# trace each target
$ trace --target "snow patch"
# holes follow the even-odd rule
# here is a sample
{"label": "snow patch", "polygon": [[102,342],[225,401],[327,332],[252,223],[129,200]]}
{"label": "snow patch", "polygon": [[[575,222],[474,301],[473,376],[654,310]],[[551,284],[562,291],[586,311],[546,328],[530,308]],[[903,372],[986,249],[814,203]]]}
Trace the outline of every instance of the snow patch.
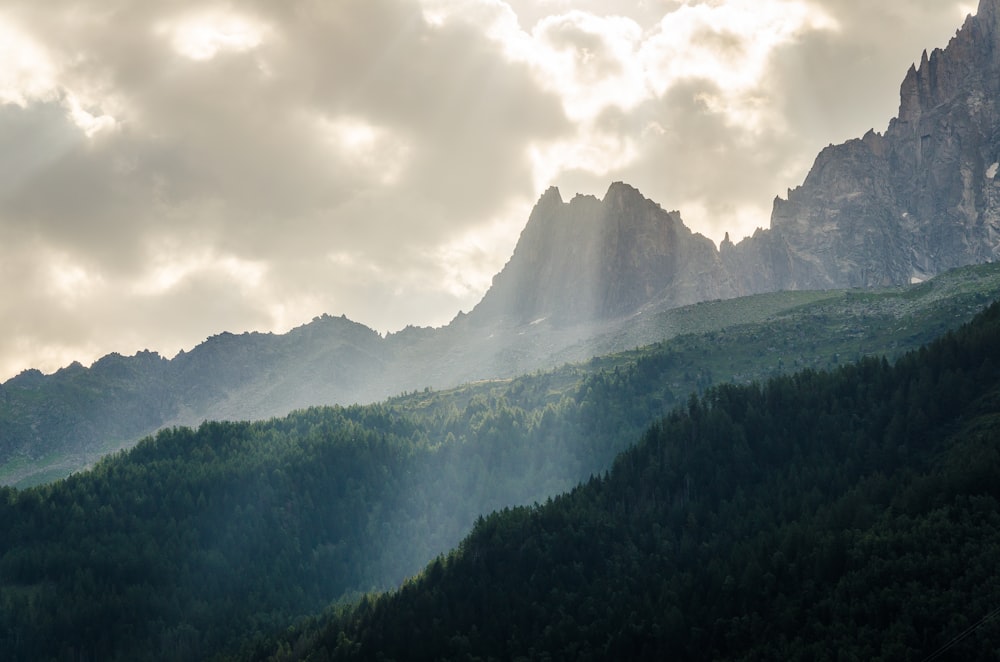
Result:
{"label": "snow patch", "polygon": [[986,177],[989,179],[993,179],[997,174],[998,170],[1000,170],[1000,163],[995,162],[986,170]]}
{"label": "snow patch", "polygon": [[912,285],[919,284],[925,282],[925,279],[921,278],[917,276],[911,276],[910,283]]}

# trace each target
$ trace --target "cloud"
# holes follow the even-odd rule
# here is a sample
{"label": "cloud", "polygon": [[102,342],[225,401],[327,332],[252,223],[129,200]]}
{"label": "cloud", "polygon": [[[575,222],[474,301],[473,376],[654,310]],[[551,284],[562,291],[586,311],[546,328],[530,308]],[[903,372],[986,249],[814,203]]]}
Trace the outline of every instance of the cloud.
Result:
{"label": "cloud", "polygon": [[958,23],[962,2],[830,0],[418,0],[264,0],[152,3],[135,0],[8,0],[0,11],[0,320],[0,380],[29,365],[47,370],[112,351],[127,353],[147,347],[169,354],[222,330],[285,330],[323,312],[346,315],[384,331],[414,324],[441,324],[475,304],[510,253],[536,197],[552,183],[574,192],[602,194],[610,181],[624,178],[716,240],[727,230],[736,238],[766,222],[772,196],[800,182],[819,148],[888,122],[904,70],[926,46],[943,45]]}
{"label": "cloud", "polygon": [[[5,317],[22,316],[25,308],[52,310],[53,318],[20,325],[0,353],[11,353],[32,337],[86,352],[86,337],[108,326],[149,331],[149,345],[176,347],[179,330],[170,340],[140,316],[154,312],[173,329],[202,328],[185,345],[224,328],[286,328],[323,311],[343,311],[384,329],[424,320],[447,321],[440,307],[459,308],[452,284],[428,282],[442,272],[424,256],[439,254],[459,234],[492,222],[495,211],[514,197],[527,206],[535,195],[526,143],[559,135],[569,128],[558,99],[537,84],[525,66],[509,63],[498,46],[466,26],[430,26],[410,1],[356,0],[331,4],[311,1],[229,4],[98,2],[11,3],[5,53],[16,65],[0,77],[0,142],[11,148],[0,155],[0,170],[11,175],[0,186],[0,226],[9,238],[0,249],[0,258],[13,273],[9,283],[33,283],[30,300],[8,297]],[[371,296],[406,268],[420,272],[412,281],[439,290],[431,314],[409,309],[410,321],[390,312],[398,296]],[[387,276],[373,285],[367,275],[327,259],[330,253],[351,254]],[[208,292],[220,299],[213,308],[201,304]],[[38,366],[35,349],[20,355]],[[387,306],[386,312],[368,310],[374,302]]]}
{"label": "cloud", "polygon": [[232,52],[240,53],[252,50],[260,46],[268,31],[268,26],[257,21],[230,8],[195,12],[175,19],[165,21],[157,26],[157,32],[168,34],[175,52],[195,60],[209,60],[222,53]]}

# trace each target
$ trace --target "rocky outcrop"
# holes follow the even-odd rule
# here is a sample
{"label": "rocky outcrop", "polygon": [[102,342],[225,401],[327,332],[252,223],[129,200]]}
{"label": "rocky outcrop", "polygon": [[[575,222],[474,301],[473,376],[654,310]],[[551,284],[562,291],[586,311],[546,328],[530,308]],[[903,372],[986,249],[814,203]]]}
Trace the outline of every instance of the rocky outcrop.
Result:
{"label": "rocky outcrop", "polygon": [[549,189],[537,203],[511,257],[480,304],[468,315],[470,324],[502,323],[516,325],[545,319],[565,323],[611,319],[633,313],[650,300],[661,299],[678,306],[699,301],[734,296],[736,291],[711,240],[686,228],[677,212],[667,212],[629,185],[618,182],[611,185],[603,199],[579,195],[566,204],[556,188]]}
{"label": "rocky outcrop", "polygon": [[1000,0],[982,0],[977,15],[968,19],[945,49],[923,54],[919,65],[910,68],[901,87],[899,113],[883,135],[871,131],[862,138],[822,150],[804,183],[774,204],[770,231],[761,231],[737,245],[723,245],[722,260],[744,294],[780,289],[843,287],[868,287],[915,282],[958,266],[993,261],[1000,255],[1000,43]]}

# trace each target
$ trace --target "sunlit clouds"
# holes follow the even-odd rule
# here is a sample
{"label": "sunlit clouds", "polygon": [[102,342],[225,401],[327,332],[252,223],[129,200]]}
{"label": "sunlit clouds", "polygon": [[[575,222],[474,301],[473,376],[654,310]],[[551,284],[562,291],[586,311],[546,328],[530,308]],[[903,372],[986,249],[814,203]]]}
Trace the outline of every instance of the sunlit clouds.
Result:
{"label": "sunlit clouds", "polygon": [[45,255],[43,264],[48,273],[43,282],[48,294],[54,298],[58,298],[66,308],[74,308],[82,304],[86,304],[90,298],[100,294],[102,290],[106,287],[106,283],[100,273],[93,273],[84,266],[74,262],[69,255],[53,251]]}
{"label": "sunlit clouds", "polygon": [[331,150],[332,157],[348,168],[361,169],[366,175],[366,179],[387,187],[398,181],[409,164],[411,149],[405,139],[391,134],[388,130],[374,125],[356,117],[339,117],[335,118],[321,117],[316,120],[318,135],[326,140]]}
{"label": "sunlit clouds", "polygon": [[14,105],[24,108],[34,104],[50,102],[60,102],[75,125],[88,137],[115,126],[115,119],[102,111],[99,105],[89,105],[88,100],[81,92],[61,83],[58,69],[51,56],[39,42],[0,15],[0,61],[3,65],[0,69],[0,105]]}
{"label": "sunlit clouds", "polygon": [[[661,99],[672,87],[687,81],[707,82],[707,88],[696,96],[706,109],[740,130],[759,134],[767,123],[780,126],[781,118],[765,98],[769,60],[776,50],[809,32],[837,29],[838,23],[820,7],[794,0],[732,0],[726,3],[682,3],[646,30],[634,19],[620,15],[603,15],[575,10],[542,19],[529,30],[521,26],[509,5],[498,0],[424,0],[425,15],[434,26],[462,20],[480,27],[486,36],[501,43],[508,58],[529,64],[541,86],[557,94],[568,117],[576,123],[577,131],[561,143],[533,146],[536,187],[543,188],[563,169],[580,169],[600,175],[630,164],[639,153],[635,146],[642,136],[610,135],[595,124],[608,109],[630,112],[642,103]],[[659,125],[653,123],[644,128],[655,130]]]}
{"label": "sunlit clouds", "polygon": [[647,64],[650,85],[659,96],[679,81],[700,79],[711,83],[714,89],[700,96],[709,110],[722,114],[729,123],[749,131],[759,131],[763,122],[781,120],[767,115],[773,112],[764,98],[770,94],[767,85],[768,65],[776,50],[811,32],[837,29],[838,23],[821,8],[804,2],[773,0],[734,0],[720,5],[700,4],[682,6],[662,19],[655,34],[644,46],[642,58]]}
{"label": "sunlit clouds", "polygon": [[9,23],[0,14],[0,61],[4,62],[0,70],[0,104],[14,104],[24,107],[30,102],[54,99],[57,89],[55,69],[44,50],[40,45]]}
{"label": "sunlit clouds", "polygon": [[254,295],[261,284],[267,271],[266,264],[241,259],[231,255],[217,255],[209,250],[196,248],[192,251],[176,252],[165,252],[153,258],[151,266],[131,285],[130,294],[142,297],[153,297],[162,295],[181,286],[185,282],[200,274],[211,273],[231,282],[232,287]]}
{"label": "sunlit clouds", "polygon": [[194,60],[210,60],[220,53],[233,52],[238,53],[252,50],[261,44],[268,30],[265,24],[231,10],[218,9],[196,12],[158,25],[158,32],[169,35],[171,45],[177,53]]}
{"label": "sunlit clouds", "polygon": [[143,2],[139,0],[7,0],[0,12],[0,315],[0,381],[29,366],[51,371],[75,359],[87,364],[105,353],[155,349],[168,356],[220,331],[284,331],[324,313],[346,316],[386,333],[411,325],[440,325],[474,306],[508,258],[538,195],[555,184],[567,199],[578,193],[602,195],[611,181],[625,180],[717,242],[728,232],[734,241],[767,224],[772,199],[800,183],[820,147],[883,128],[898,107],[898,84],[924,48],[943,47],[972,5],[954,0],[635,0],[281,0]]}

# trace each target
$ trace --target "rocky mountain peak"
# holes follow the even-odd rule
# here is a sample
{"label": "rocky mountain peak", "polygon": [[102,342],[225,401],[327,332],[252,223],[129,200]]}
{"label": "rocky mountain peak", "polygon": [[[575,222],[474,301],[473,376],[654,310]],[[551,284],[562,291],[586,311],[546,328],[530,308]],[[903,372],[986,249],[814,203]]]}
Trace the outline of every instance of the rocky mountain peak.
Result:
{"label": "rocky mountain peak", "polygon": [[1000,33],[1000,0],[980,0],[976,14],[968,16],[963,29],[967,27],[972,23],[976,23],[979,30],[983,31],[994,38]]}
{"label": "rocky mountain peak", "polygon": [[883,135],[871,130],[864,137],[822,150],[802,186],[791,190],[787,200],[775,199],[770,229],[723,251],[725,265],[746,294],[774,289],[881,286],[922,280],[951,268],[1000,259],[1000,182],[996,178],[1000,165],[1000,0],[981,0],[978,13],[968,18],[946,48],[923,52],[918,63],[908,69],[900,89],[900,110]]}
{"label": "rocky mountain peak", "polygon": [[536,204],[533,213],[545,214],[551,210],[560,207],[565,204],[558,187],[554,186],[550,186],[542,195]]}
{"label": "rocky mountain peak", "polygon": [[734,293],[711,241],[688,230],[676,212],[667,212],[625,182],[614,182],[602,199],[580,194],[565,204],[557,190],[551,188],[540,197],[506,267],[497,275],[483,300],[468,316],[472,323],[525,324],[547,319],[555,323],[589,322],[629,315],[651,300],[667,298],[681,305],[709,298],[719,298]]}
{"label": "rocky mountain peak", "polygon": [[566,321],[598,320],[631,314],[650,301],[688,303],[699,300],[774,290],[897,285],[922,280],[957,266],[1000,260],[1000,0],[981,0],[977,14],[969,17],[944,49],[925,50],[901,82],[899,114],[882,134],[871,129],[862,137],[823,149],[802,185],[789,191],[787,199],[775,198],[770,227],[734,245],[727,235],[719,247],[685,227],[677,212],[668,212],[624,182],[613,182],[602,199],[578,195],[566,203],[555,187],[545,192],[536,205],[511,259],[470,318],[520,324],[551,318]]}
{"label": "rocky mountain peak", "polygon": [[610,185],[603,199],[604,204],[612,208],[623,209],[629,206],[641,206],[651,204],[657,206],[654,202],[644,197],[638,189],[622,181],[616,181]]}
{"label": "rocky mountain peak", "polygon": [[997,44],[1000,33],[1000,0],[981,0],[977,14],[969,16],[945,49],[934,49],[930,54],[924,49],[918,66],[911,66],[901,86],[899,115],[892,128],[915,131],[919,129],[919,122],[925,111],[952,100],[955,96],[985,87],[996,88],[996,73],[1000,67]]}

